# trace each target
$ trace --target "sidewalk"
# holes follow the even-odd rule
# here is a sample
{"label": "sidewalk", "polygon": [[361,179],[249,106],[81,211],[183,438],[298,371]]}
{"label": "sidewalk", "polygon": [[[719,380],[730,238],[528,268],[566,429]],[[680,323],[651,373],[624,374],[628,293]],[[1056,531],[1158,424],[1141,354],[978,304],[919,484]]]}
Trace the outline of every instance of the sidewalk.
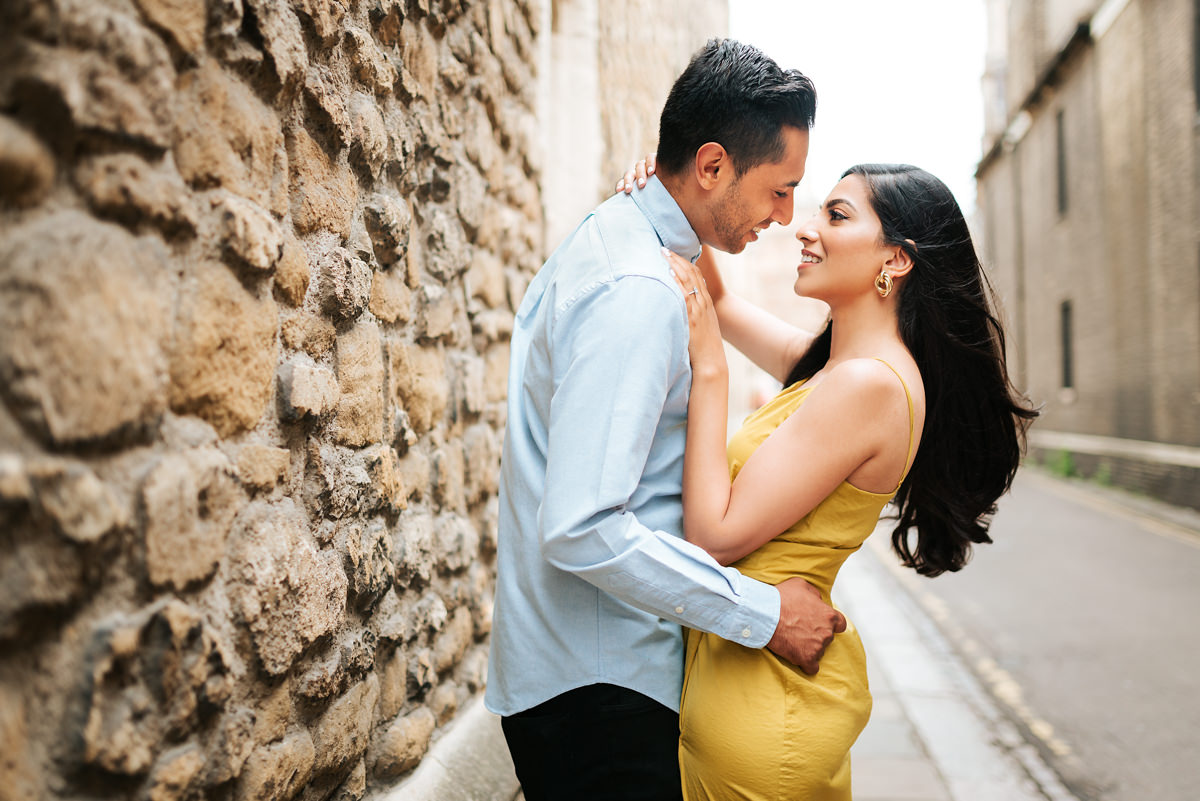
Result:
{"label": "sidewalk", "polygon": [[886,523],[842,569],[835,592],[835,601],[857,625],[867,653],[874,706],[870,722],[852,751],[854,799],[861,801],[1076,801],[1033,747],[1026,742],[963,665],[924,611],[909,597],[894,572],[895,559],[887,551],[889,532]]}

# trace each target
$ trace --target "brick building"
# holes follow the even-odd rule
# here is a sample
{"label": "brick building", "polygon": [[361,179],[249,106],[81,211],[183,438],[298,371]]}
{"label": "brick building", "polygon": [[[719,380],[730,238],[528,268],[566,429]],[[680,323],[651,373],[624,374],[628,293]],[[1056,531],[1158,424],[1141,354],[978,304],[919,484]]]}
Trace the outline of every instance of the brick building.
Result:
{"label": "brick building", "polygon": [[1032,455],[1057,467],[1200,508],[1200,26],[1200,2],[1184,0],[989,0],[989,53],[984,83],[986,117],[984,155],[977,169],[979,208],[985,255],[1005,312],[1014,379],[1044,411],[1031,434]]}

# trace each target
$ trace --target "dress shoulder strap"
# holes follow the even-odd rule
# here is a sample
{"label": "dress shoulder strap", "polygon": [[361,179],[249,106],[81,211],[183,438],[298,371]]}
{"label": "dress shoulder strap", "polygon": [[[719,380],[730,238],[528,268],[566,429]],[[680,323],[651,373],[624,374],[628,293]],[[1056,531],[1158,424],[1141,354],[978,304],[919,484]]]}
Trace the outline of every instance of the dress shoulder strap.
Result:
{"label": "dress shoulder strap", "polygon": [[912,396],[906,383],[898,370],[888,362],[879,358],[875,359],[886,366],[896,375],[905,391],[908,407],[909,429],[909,434],[908,445],[904,465],[900,479],[897,485],[898,490],[907,474],[911,457],[915,430],[914,411]]}

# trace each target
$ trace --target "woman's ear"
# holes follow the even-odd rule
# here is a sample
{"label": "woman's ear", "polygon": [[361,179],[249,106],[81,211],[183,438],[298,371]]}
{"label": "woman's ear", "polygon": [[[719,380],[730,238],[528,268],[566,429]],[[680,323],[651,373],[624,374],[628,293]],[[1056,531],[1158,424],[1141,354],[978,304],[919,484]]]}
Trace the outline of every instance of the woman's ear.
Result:
{"label": "woman's ear", "polygon": [[724,181],[733,175],[732,163],[728,154],[723,146],[715,142],[707,142],[696,151],[695,166],[696,180],[705,191],[710,191],[716,188]]}
{"label": "woman's ear", "polygon": [[[885,262],[884,269],[894,278],[902,277],[908,274],[915,265],[910,255],[909,251],[902,247],[897,246],[893,248],[893,255]],[[915,251],[915,243],[911,240],[904,240],[912,247]]]}

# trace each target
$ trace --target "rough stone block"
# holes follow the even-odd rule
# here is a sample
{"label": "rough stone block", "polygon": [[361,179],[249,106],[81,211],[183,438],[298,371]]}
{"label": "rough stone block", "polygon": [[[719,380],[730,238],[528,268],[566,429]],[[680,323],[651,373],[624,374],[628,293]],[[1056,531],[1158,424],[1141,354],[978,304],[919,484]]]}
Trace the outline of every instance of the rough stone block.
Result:
{"label": "rough stone block", "polygon": [[424,498],[429,497],[432,485],[432,465],[428,457],[423,451],[416,449],[410,449],[400,461],[398,468],[402,485],[410,497]]}
{"label": "rough stone block", "polygon": [[205,8],[201,5],[187,0],[137,0],[137,4],[143,15],[152,25],[167,34],[176,45],[186,53],[195,54],[203,47],[206,24]]}
{"label": "rough stone block", "polygon": [[45,198],[53,184],[56,170],[53,156],[47,147],[28,130],[9,117],[0,115],[0,204],[24,207],[36,205]]}
{"label": "rough stone block", "polygon": [[320,359],[331,350],[336,340],[336,333],[333,323],[326,318],[306,312],[302,312],[287,319],[281,327],[281,339],[286,346],[295,350],[302,350],[315,359]]}
{"label": "rough stone block", "polygon": [[377,709],[377,716],[379,720],[387,721],[396,717],[402,709],[407,699],[407,659],[403,649],[396,649],[383,665],[380,672],[380,697]]}
{"label": "rough stone block", "polygon": [[331,797],[331,801],[359,801],[365,796],[366,788],[366,772],[365,759],[360,759],[356,765]]}
{"label": "rough stone block", "polygon": [[374,195],[364,208],[364,221],[374,247],[375,255],[381,265],[389,267],[404,258],[407,252],[408,242],[411,225],[411,212],[407,203],[395,200],[385,195]]}
{"label": "rough stone block", "polygon": [[335,408],[340,394],[336,377],[329,369],[322,366],[297,362],[284,364],[280,372],[280,392],[287,416],[293,420],[306,416],[321,417]]}
{"label": "rough stone block", "polygon": [[32,492],[32,501],[41,518],[52,523],[56,531],[71,541],[82,544],[95,542],[113,529],[126,524],[128,515],[111,490],[84,464],[55,460],[36,461],[29,465],[27,474]]}
{"label": "rough stone block", "polygon": [[394,570],[390,557],[391,548],[387,530],[382,521],[374,520],[364,525],[351,526],[347,532],[346,550],[350,589],[357,607],[369,610],[392,586]]}
{"label": "rough stone block", "polygon": [[307,730],[297,729],[281,740],[256,749],[247,761],[235,787],[234,795],[235,801],[289,801],[302,791],[312,776],[316,753],[312,738]]}
{"label": "rough stone block", "polygon": [[455,295],[437,284],[426,284],[421,287],[417,294],[417,318],[420,334],[423,339],[432,341],[451,337],[458,314],[458,306]]}
{"label": "rough stone block", "polygon": [[257,272],[266,273],[273,271],[283,254],[285,237],[278,223],[264,210],[252,202],[227,193],[213,199],[212,206],[219,220],[220,235],[225,253],[230,256],[234,264],[243,265]]}
{"label": "rough stone block", "polygon": [[[432,575],[436,565],[434,539],[434,522],[432,516],[426,513],[403,515],[396,528],[394,538],[393,563],[396,567],[396,580],[398,585],[421,584],[427,583]],[[419,614],[412,618],[413,626],[417,625]]]}
{"label": "rough stone block", "polygon": [[371,294],[369,309],[376,317],[387,323],[406,322],[411,318],[412,293],[400,278],[389,272],[379,271],[373,274]]}
{"label": "rough stone block", "polygon": [[479,552],[479,533],[469,520],[456,514],[450,514],[439,519],[436,531],[437,553],[440,565],[451,571],[461,570],[473,563]]}
{"label": "rough stone block", "polygon": [[243,484],[258,490],[269,490],[287,479],[290,462],[290,451],[284,448],[255,444],[249,444],[242,448],[237,457],[237,475]]}
{"label": "rough stone block", "polygon": [[436,722],[433,714],[427,708],[421,707],[406,717],[396,720],[372,745],[368,759],[371,765],[372,774],[377,780],[386,781],[395,779],[417,765],[427,750]]}
{"label": "rough stone block", "polygon": [[382,96],[390,93],[397,78],[397,71],[386,56],[375,43],[370,34],[358,27],[348,26],[345,31],[344,38],[350,58],[351,72],[357,80],[376,95]]}
{"label": "rough stone block", "polygon": [[192,232],[197,228],[197,216],[186,187],[177,173],[149,163],[131,154],[120,153],[95,157],[82,163],[76,172],[75,180],[96,213],[129,225],[135,225],[145,219],[167,233]]}
{"label": "rough stone block", "polygon": [[18,418],[47,442],[65,444],[99,441],[127,431],[141,431],[156,423],[165,409],[167,396],[165,341],[169,335],[165,281],[166,251],[154,240],[136,239],[117,226],[96,222],[79,212],[61,212],[8,231],[0,243],[0,319],[4,320],[6,335],[0,338],[0,389]]}
{"label": "rough stone block", "polygon": [[39,797],[41,787],[35,764],[29,752],[30,741],[28,723],[28,715],[25,703],[12,686],[0,686],[0,789],[0,797],[8,801]]}
{"label": "rough stone block", "polygon": [[471,252],[470,265],[465,275],[465,281],[470,297],[480,299],[489,309],[507,309],[507,285],[503,263],[492,252],[475,247]]}
{"label": "rough stone block", "polygon": [[167,455],[151,470],[141,489],[145,519],[146,564],[150,580],[155,586],[167,586],[182,590],[190,584],[210,577],[222,557],[230,524],[239,507],[240,495],[233,476],[233,467],[222,453],[213,447],[184,453]]}
{"label": "rough stone block", "polygon": [[477,355],[459,352],[452,355],[453,375],[452,389],[453,393],[452,407],[456,416],[465,415],[478,415],[486,408],[485,373],[485,364]]}
{"label": "rough stone block", "polygon": [[298,12],[307,19],[317,37],[326,45],[332,45],[342,29],[348,5],[340,0],[297,0],[294,4]]}
{"label": "rough stone block", "polygon": [[177,82],[178,99],[173,148],[176,164],[185,181],[199,189],[222,187],[251,200],[278,215],[287,210],[286,182],[287,158],[279,120],[244,83],[225,73],[216,62],[204,58],[196,68],[181,73]]}
{"label": "rough stone block", "polygon": [[98,6],[78,6],[78,17],[70,21],[68,35],[79,50],[26,42],[13,76],[13,94],[29,101],[25,104],[34,115],[63,108],[76,129],[133,141],[159,150],[169,146],[174,72],[166,46],[129,14]]}
{"label": "rough stone block", "polygon": [[466,476],[464,490],[468,504],[473,504],[484,500],[497,492],[500,467],[500,449],[495,432],[487,424],[477,424],[463,431],[463,445]]}
{"label": "rough stone block", "polygon": [[373,177],[378,177],[388,154],[388,133],[380,110],[374,98],[359,91],[351,95],[348,105],[348,123],[350,150],[349,155],[351,160],[360,170]]}
{"label": "rough stone block", "polygon": [[442,508],[458,511],[465,511],[466,506],[464,488],[465,468],[461,447],[446,446],[434,452],[432,460],[432,482],[434,499]]}
{"label": "rough stone block", "polygon": [[330,231],[344,238],[349,235],[357,194],[357,183],[348,165],[331,157],[302,127],[288,128],[287,143],[290,172],[291,209],[294,224],[298,233],[304,234],[320,230]]}
{"label": "rough stone block", "polygon": [[489,403],[496,403],[502,401],[506,398],[508,369],[510,358],[510,345],[506,342],[490,346],[484,355],[485,361],[485,394]]}
{"label": "rough stone block", "polygon": [[372,281],[371,268],[344,248],[335,247],[323,255],[317,265],[317,290],[323,310],[341,320],[351,320],[359,316],[368,306]]}
{"label": "rough stone block", "polygon": [[193,723],[201,710],[219,708],[229,697],[231,685],[228,650],[214,630],[197,611],[175,599],[162,601],[134,616],[105,625],[96,631],[88,665],[87,684],[88,708],[81,737],[83,762],[114,773],[131,776],[145,774],[153,764],[168,734],[177,737]]}
{"label": "rough stone block", "polygon": [[438,685],[430,696],[429,701],[429,707],[438,725],[443,725],[449,722],[458,710],[458,701],[459,687],[452,681],[446,681]]}
{"label": "rough stone block", "polygon": [[402,46],[402,56],[405,75],[406,90],[412,95],[431,99],[437,96],[438,50],[436,41],[427,26],[412,17],[404,21],[400,39]]}
{"label": "rough stone block", "polygon": [[369,322],[360,322],[338,337],[336,351],[336,372],[341,394],[338,404],[334,435],[338,443],[358,448],[382,440],[384,416],[385,382],[382,342],[378,326]]}
{"label": "rough stone block", "polygon": [[196,744],[189,744],[178,748],[160,758],[151,773],[146,792],[149,801],[179,801],[194,795],[194,789],[205,765],[205,756]]}
{"label": "rough stone block", "polygon": [[337,630],[344,624],[347,578],[336,553],[318,549],[304,530],[304,519],[290,502],[286,500],[276,505],[253,504],[235,520],[230,549],[228,593],[234,610],[250,630],[254,646],[264,669],[272,676],[286,672],[303,650],[318,639]]}
{"label": "rough stone block", "polygon": [[246,707],[238,707],[227,711],[212,726],[211,734],[206,738],[205,763],[203,783],[207,788],[224,784],[240,774],[255,745],[254,733],[256,724],[256,712]]}
{"label": "rough stone block", "polygon": [[443,418],[449,398],[449,383],[447,378],[445,357],[439,349],[413,345],[397,344],[389,348],[394,392],[409,415],[413,428],[420,433],[427,431]]}
{"label": "rough stone block", "polygon": [[309,60],[300,23],[296,16],[288,5],[270,0],[246,0],[246,4],[254,10],[254,16],[263,44],[273,63],[278,81],[283,86],[289,88],[298,82],[304,74]]}
{"label": "rough stone block", "polygon": [[268,293],[255,298],[223,264],[207,262],[199,265],[181,305],[175,352],[171,367],[171,407],[181,414],[195,414],[210,423],[223,436],[252,428],[262,415],[270,396],[278,353],[276,334],[278,319],[276,304]]}
{"label": "rough stone block", "polygon": [[366,752],[376,704],[379,696],[379,683],[376,675],[371,673],[365,681],[359,683],[331,705],[311,727],[316,754],[314,772],[319,773],[354,763]]}
{"label": "rough stone block", "polygon": [[401,42],[402,24],[407,14],[407,0],[381,0],[372,6],[370,13],[370,19],[376,36],[381,44],[388,47],[395,47]]}
{"label": "rough stone block", "polygon": [[293,682],[291,678],[285,676],[278,683],[267,686],[265,694],[255,706],[252,734],[253,743],[264,745],[283,739],[291,717],[294,705],[292,698]]}
{"label": "rough stone block", "polygon": [[441,675],[459,663],[471,642],[474,629],[470,610],[464,606],[459,606],[452,614],[447,624],[439,633],[433,649],[434,668]]}
{"label": "rough stone block", "polygon": [[342,147],[350,143],[350,120],[344,83],[338,79],[330,68],[322,64],[309,65],[305,80],[304,91],[310,113],[316,122],[320,124],[322,134]]}
{"label": "rough stone block", "polygon": [[468,241],[461,222],[457,217],[441,207],[435,207],[426,213],[430,216],[423,222],[422,231],[425,236],[426,251],[425,268],[435,278],[444,284],[461,275],[468,266]]}
{"label": "rough stone block", "polygon": [[297,240],[285,236],[280,258],[275,270],[274,290],[276,298],[296,308],[304,303],[310,279],[310,270],[306,253]]}

